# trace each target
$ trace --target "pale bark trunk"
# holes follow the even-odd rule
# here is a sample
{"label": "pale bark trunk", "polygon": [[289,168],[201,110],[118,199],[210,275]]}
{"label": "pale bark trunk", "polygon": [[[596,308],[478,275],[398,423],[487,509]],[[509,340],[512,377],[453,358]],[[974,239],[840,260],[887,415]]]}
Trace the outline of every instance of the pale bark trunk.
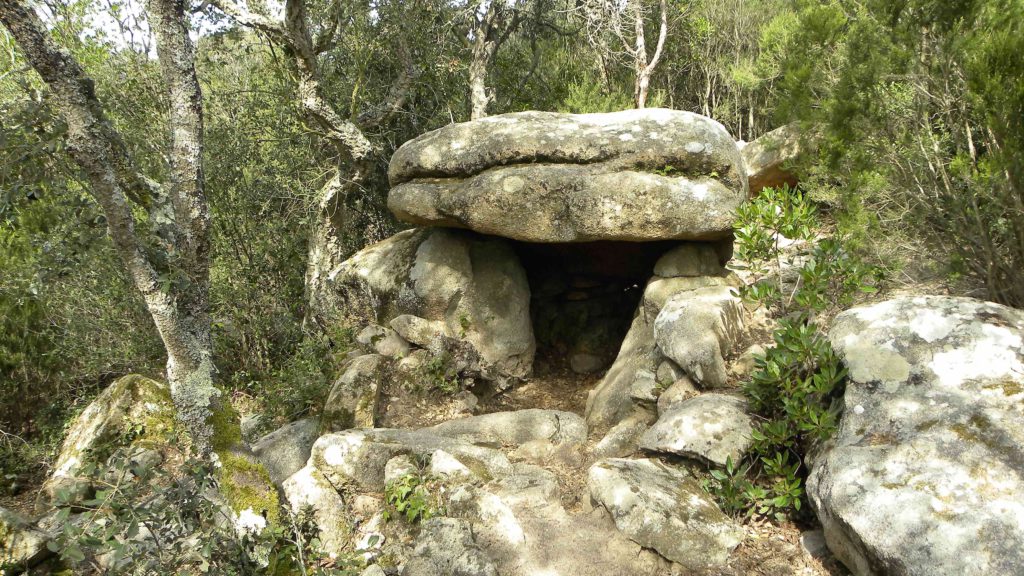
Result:
{"label": "pale bark trunk", "polygon": [[[120,136],[105,117],[93,87],[81,66],[49,38],[44,26],[34,11],[20,0],[6,0],[0,4],[0,19],[15,39],[26,58],[50,88],[57,108],[67,123],[67,149],[90,183],[89,191],[107,217],[109,235],[133,283],[139,291],[153,319],[168,354],[167,373],[178,414],[198,453],[208,452],[212,431],[208,418],[220,392],[213,386],[214,369],[211,354],[208,302],[209,217],[202,189],[202,175],[200,162],[202,124],[200,95],[194,71],[191,45],[185,27],[182,0],[161,0],[152,2],[152,24],[158,39],[158,49],[172,104],[171,113],[172,140],[170,181],[160,188],[149,184],[138,172]],[[148,257],[145,246],[168,246],[176,250],[174,270],[164,269]],[[139,229],[132,212],[132,202],[149,210],[152,230]],[[165,290],[163,278],[184,278]]]}
{"label": "pale bark trunk", "polygon": [[500,0],[489,0],[485,14],[474,25],[471,58],[468,71],[469,77],[471,120],[479,119],[488,116],[487,110],[494,97],[493,90],[487,88],[486,81],[499,45],[501,11]]}
{"label": "pale bark trunk", "polygon": [[645,108],[649,90],[650,80],[654,70],[660,60],[667,34],[667,0],[660,0],[660,19],[659,34],[654,55],[648,60],[641,0],[636,0],[634,19],[636,41],[634,51],[636,75],[635,80],[634,99],[636,107],[640,109]]}

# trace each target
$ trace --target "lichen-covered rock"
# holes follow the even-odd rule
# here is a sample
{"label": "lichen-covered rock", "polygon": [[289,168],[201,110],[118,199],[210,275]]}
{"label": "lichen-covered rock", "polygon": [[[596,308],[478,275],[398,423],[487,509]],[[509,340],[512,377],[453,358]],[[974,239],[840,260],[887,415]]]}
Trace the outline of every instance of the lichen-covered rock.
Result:
{"label": "lichen-covered rock", "polygon": [[725,358],[731,351],[742,330],[742,303],[729,287],[708,287],[691,291],[678,293],[670,298],[654,321],[654,336],[661,353],[676,362],[696,382],[704,387],[717,388],[726,385],[728,380],[725,363]]}
{"label": "lichen-covered rock", "polygon": [[[529,314],[530,292],[525,272],[509,243],[501,239],[484,237],[467,231],[434,228],[405,231],[360,251],[331,272],[328,282],[336,297],[335,306],[337,319],[353,324],[389,325],[408,341],[426,348],[439,336],[470,346],[477,355],[476,365],[466,369],[486,379],[501,381],[523,378],[531,372],[535,345]],[[395,325],[392,320],[404,315],[424,320],[430,328],[424,338]]]}
{"label": "lichen-covered rock", "polygon": [[116,380],[105,389],[77,416],[69,429],[53,466],[53,471],[41,489],[42,505],[53,501],[60,491],[72,502],[85,496],[91,488],[91,479],[82,477],[81,472],[90,465],[102,465],[116,449],[131,443],[151,441],[163,443],[175,425],[175,414],[167,384],[138,375],[128,375]]}
{"label": "lichen-covered rock", "polygon": [[730,235],[736,208],[747,196],[746,169],[737,146],[722,125],[711,119],[687,112],[658,109],[645,109],[603,114],[513,113],[447,126],[405,143],[393,156],[388,174],[392,185],[387,205],[400,219],[416,224],[470,228],[478,232],[533,242],[575,242],[599,240],[644,241],[674,239],[719,239]]}
{"label": "lichen-covered rock", "polygon": [[737,464],[752,444],[752,422],[744,400],[731,395],[708,393],[691,398],[675,405],[669,410],[660,412],[659,420],[640,438],[640,447],[646,450],[674,454],[701,459],[724,466],[729,458]]}
{"label": "lichen-covered rock", "polygon": [[336,487],[313,465],[306,465],[283,482],[282,487],[286,500],[293,513],[299,513],[303,508],[310,507],[317,527],[323,551],[329,555],[337,556],[349,547],[352,533],[352,527],[348,518],[348,508],[344,499]]}
{"label": "lichen-covered rock", "polygon": [[318,436],[320,426],[318,420],[311,418],[307,418],[286,425],[266,435],[252,445],[253,452],[266,469],[271,479],[276,486],[281,486],[286,479],[305,466],[309,458],[312,445]]}
{"label": "lichen-covered rock", "polygon": [[396,359],[404,357],[410,353],[410,343],[391,328],[375,325],[368,325],[356,336],[356,341],[364,347],[369,352],[374,352],[383,356]]}
{"label": "lichen-covered rock", "polygon": [[639,440],[654,420],[654,416],[646,412],[637,412],[614,425],[593,447],[590,454],[595,458],[617,458],[631,456],[639,450]]}
{"label": "lichen-covered rock", "polygon": [[716,287],[739,287],[742,282],[738,276],[729,272],[723,275],[711,276],[661,278],[657,276],[651,278],[646,285],[643,298],[644,313],[653,321],[671,297],[684,292],[692,292],[701,288]]}
{"label": "lichen-covered rock", "polygon": [[0,507],[0,574],[22,572],[31,568],[52,554],[47,547],[47,542],[51,539],[49,535],[35,527],[26,519],[11,511]]}
{"label": "lichen-covered rock", "polygon": [[588,482],[591,497],[608,511],[620,531],[642,546],[653,549],[666,558],[691,570],[699,571],[723,564],[742,539],[744,531],[721,511],[710,497],[687,472],[652,460],[641,459],[637,460],[612,458],[598,461],[589,469]]}
{"label": "lichen-covered rock", "polygon": [[943,574],[995,575],[1024,573],[1024,503],[1024,334],[1024,311],[964,297],[906,297],[849,310],[836,317],[828,337],[850,371],[844,399],[845,408],[833,448],[815,460],[808,479],[807,494],[821,521],[830,550],[856,574],[923,575]]}
{"label": "lichen-covered rock", "polygon": [[376,422],[380,396],[389,362],[387,358],[378,354],[368,354],[356,358],[352,361],[332,387],[323,411],[323,428],[334,431],[352,428],[373,428]]}
{"label": "lichen-covered rock", "polygon": [[413,557],[402,569],[402,576],[497,576],[498,572],[492,562],[474,541],[473,532],[469,522],[459,519],[442,517],[429,519],[423,523]]}
{"label": "lichen-covered rock", "polygon": [[696,387],[688,376],[683,375],[669,386],[662,391],[658,398],[657,405],[658,416],[664,415],[681,403],[699,394],[699,392]]}
{"label": "lichen-covered rock", "polygon": [[754,196],[766,187],[779,187],[783,185],[795,186],[798,182],[797,176],[789,170],[787,164],[797,159],[802,151],[800,130],[798,125],[792,124],[783,126],[765,134],[741,148],[748,176],[750,195]]}
{"label": "lichen-covered rock", "polygon": [[501,452],[493,448],[479,446],[457,439],[444,437],[426,430],[380,429],[352,430],[322,436],[314,443],[311,454],[310,464],[323,473],[331,483],[338,486],[350,484],[368,492],[380,491],[385,483],[385,474],[387,463],[396,456],[411,455],[425,461],[437,450],[443,450],[461,461],[472,463],[470,467],[479,477],[490,478],[508,473],[513,469],[509,459]]}

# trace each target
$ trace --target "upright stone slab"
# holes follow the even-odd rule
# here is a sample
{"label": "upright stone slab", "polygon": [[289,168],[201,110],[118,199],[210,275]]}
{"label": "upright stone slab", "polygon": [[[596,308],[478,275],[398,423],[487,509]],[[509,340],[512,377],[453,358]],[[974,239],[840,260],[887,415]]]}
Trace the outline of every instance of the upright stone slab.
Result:
{"label": "upright stone slab", "polygon": [[[337,316],[352,325],[376,324],[386,326],[397,317],[405,316],[436,329],[436,337],[468,344],[479,357],[469,369],[486,378],[501,380],[523,378],[531,372],[535,345],[529,314],[530,293],[526,275],[517,256],[505,240],[485,237],[467,231],[434,228],[405,231],[360,251],[331,272],[329,282],[334,293]],[[408,340],[420,345],[410,334],[402,334]]]}
{"label": "upright stone slab", "polygon": [[387,205],[400,219],[415,224],[467,228],[486,234],[533,242],[576,242],[602,240],[645,241],[677,239],[700,240],[722,239],[730,236],[736,208],[747,196],[746,166],[734,141],[722,125],[710,118],[687,112],[662,109],[644,109],[611,113],[574,115],[545,112],[520,112],[446,126],[405,143],[394,155],[388,172],[392,187]]}

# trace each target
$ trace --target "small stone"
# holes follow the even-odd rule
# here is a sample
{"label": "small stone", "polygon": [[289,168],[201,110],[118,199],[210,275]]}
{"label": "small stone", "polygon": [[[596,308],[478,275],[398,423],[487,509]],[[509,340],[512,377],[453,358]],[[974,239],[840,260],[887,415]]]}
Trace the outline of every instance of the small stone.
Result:
{"label": "small stone", "polygon": [[829,555],[829,551],[825,539],[823,530],[810,530],[801,533],[800,540],[801,546],[805,553],[814,558],[822,558]]}
{"label": "small stone", "polygon": [[670,360],[666,359],[659,364],[656,374],[656,379],[659,385],[667,387],[676,382],[685,376],[685,372]]}
{"label": "small stone", "polygon": [[572,371],[578,374],[590,374],[601,370],[606,364],[606,360],[600,356],[588,353],[574,353],[570,359],[570,367]]}
{"label": "small stone", "polygon": [[637,402],[652,404],[657,401],[659,389],[655,374],[648,370],[638,370],[630,389],[630,397]]}
{"label": "small stone", "polygon": [[412,474],[418,473],[418,468],[409,455],[402,455],[396,456],[387,461],[384,473],[384,479],[386,485],[402,477]]}
{"label": "small stone", "polygon": [[690,398],[700,394],[690,378],[686,376],[682,376],[660,394],[657,403],[658,414],[663,415],[677,405]]}

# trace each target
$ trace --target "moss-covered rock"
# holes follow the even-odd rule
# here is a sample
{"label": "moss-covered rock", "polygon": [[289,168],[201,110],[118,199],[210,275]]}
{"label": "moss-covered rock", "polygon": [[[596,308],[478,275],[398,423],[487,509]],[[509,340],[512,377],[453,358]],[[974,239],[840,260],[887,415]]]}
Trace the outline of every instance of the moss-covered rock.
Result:
{"label": "moss-covered rock", "polygon": [[106,462],[107,458],[118,448],[136,444],[155,446],[165,445],[175,430],[174,410],[167,384],[139,375],[128,375],[116,380],[109,386],[75,418],[68,431],[50,477],[44,484],[41,491],[41,505],[52,503],[60,492],[67,498],[77,500],[87,495],[91,487],[91,481],[86,472]]}

